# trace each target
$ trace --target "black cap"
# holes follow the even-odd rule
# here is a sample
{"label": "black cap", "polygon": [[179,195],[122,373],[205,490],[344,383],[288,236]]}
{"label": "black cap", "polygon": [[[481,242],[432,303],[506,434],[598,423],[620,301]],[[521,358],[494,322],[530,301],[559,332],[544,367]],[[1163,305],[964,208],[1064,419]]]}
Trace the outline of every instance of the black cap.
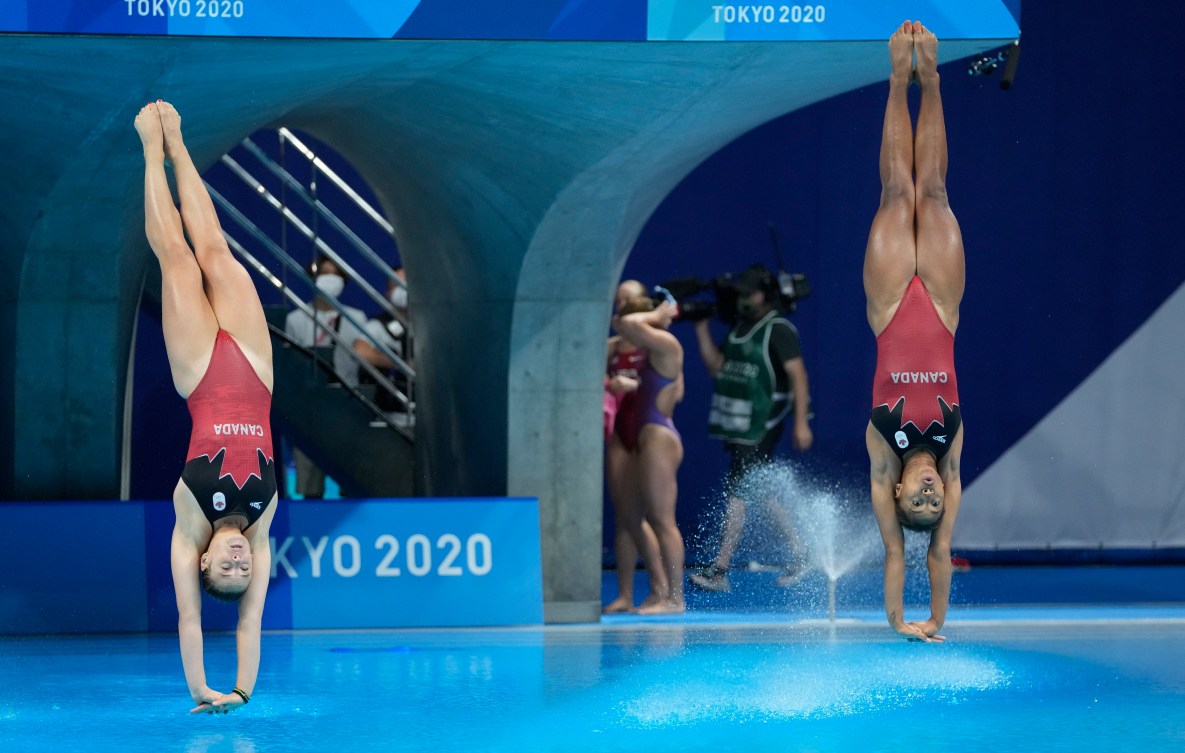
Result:
{"label": "black cap", "polygon": [[755,264],[742,272],[734,281],[735,288],[743,295],[748,295],[759,290],[764,291],[768,288],[772,278],[770,273],[763,265]]}

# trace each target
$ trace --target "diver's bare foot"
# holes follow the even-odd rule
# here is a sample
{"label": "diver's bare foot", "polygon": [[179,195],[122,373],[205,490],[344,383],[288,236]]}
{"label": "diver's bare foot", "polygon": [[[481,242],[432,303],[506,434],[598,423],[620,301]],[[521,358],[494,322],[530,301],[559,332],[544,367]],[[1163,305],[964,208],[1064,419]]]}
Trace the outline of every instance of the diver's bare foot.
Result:
{"label": "diver's bare foot", "polygon": [[640,613],[644,609],[651,609],[660,604],[665,600],[653,593],[650,593],[637,608]]}
{"label": "diver's bare foot", "polygon": [[172,158],[178,151],[185,150],[181,132],[181,117],[172,104],[164,101],[158,101],[157,106],[164,135],[166,153]]}
{"label": "diver's bare foot", "polygon": [[889,40],[889,45],[892,68],[891,78],[901,83],[908,82],[913,67],[914,45],[914,36],[912,23],[906,20],[891,36]]}
{"label": "diver's bare foot", "polygon": [[917,75],[920,84],[925,85],[938,81],[937,64],[938,66],[937,53],[938,41],[934,33],[927,29],[919,22],[914,23],[914,37],[917,60]]}
{"label": "diver's bare foot", "polygon": [[156,103],[149,103],[140,110],[134,121],[134,126],[142,141],[145,155],[163,156],[164,137]]}
{"label": "diver's bare foot", "polygon": [[639,614],[655,615],[670,614],[680,614],[686,611],[684,602],[676,602],[672,600],[662,600],[648,605],[644,603],[637,610]]}
{"label": "diver's bare foot", "polygon": [[616,614],[627,613],[635,611],[631,600],[619,597],[609,603],[603,606],[602,614]]}

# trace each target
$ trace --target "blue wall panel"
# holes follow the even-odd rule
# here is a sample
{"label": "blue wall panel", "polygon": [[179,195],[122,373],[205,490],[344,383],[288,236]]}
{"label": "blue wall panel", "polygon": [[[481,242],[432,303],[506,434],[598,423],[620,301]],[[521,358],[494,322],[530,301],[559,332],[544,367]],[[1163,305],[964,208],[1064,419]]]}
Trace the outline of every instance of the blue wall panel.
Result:
{"label": "blue wall panel", "polygon": [[[281,502],[272,527],[274,574],[264,615],[264,628],[273,629],[515,625],[542,623],[542,586],[537,499],[346,500],[334,502]],[[0,529],[10,533],[0,549],[0,634],[96,632],[176,631],[177,613],[169,563],[169,545],[174,517],[170,501],[124,502],[91,501],[38,503],[11,502],[0,505]],[[208,631],[233,630],[237,621],[237,607],[203,598],[203,627]]]}
{"label": "blue wall panel", "polygon": [[[0,633],[32,634],[71,631],[69,625],[85,626],[87,632],[142,631],[147,628],[146,609],[147,577],[151,553],[146,552],[141,532],[145,526],[144,507],[137,503],[109,502],[64,503],[56,502],[6,502],[0,505],[0,530],[5,531],[0,551]],[[176,612],[174,608],[172,625],[176,626]]]}

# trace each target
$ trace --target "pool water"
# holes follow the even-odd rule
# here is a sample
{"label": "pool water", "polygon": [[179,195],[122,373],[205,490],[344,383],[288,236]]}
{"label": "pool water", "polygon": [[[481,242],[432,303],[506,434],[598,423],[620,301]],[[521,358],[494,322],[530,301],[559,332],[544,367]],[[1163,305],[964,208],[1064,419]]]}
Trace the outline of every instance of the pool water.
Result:
{"label": "pool water", "polygon": [[[811,622],[751,621],[744,615],[716,616],[714,622],[609,620],[598,626],[265,634],[261,677],[250,705],[228,716],[191,716],[174,635],[0,638],[0,751],[326,751],[896,751],[1103,750],[1185,751],[1185,618],[1129,609],[1121,619],[1066,619],[1065,612],[1030,610],[1021,618],[964,619],[950,627],[945,645],[906,644],[874,621]],[[233,636],[207,636],[207,669],[214,687],[226,690],[233,675]]]}

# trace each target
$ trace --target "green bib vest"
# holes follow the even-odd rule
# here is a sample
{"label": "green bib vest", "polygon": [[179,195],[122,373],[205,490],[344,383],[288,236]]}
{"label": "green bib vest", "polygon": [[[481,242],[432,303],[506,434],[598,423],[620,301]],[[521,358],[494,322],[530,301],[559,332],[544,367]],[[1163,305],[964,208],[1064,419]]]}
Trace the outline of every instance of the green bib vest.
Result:
{"label": "green bib vest", "polygon": [[730,331],[722,349],[724,363],[716,378],[709,419],[709,433],[712,437],[741,444],[758,444],[767,431],[775,402],[776,375],[769,354],[769,343],[773,322],[777,317],[777,311],[771,311],[755,324],[747,334],[740,336]]}

